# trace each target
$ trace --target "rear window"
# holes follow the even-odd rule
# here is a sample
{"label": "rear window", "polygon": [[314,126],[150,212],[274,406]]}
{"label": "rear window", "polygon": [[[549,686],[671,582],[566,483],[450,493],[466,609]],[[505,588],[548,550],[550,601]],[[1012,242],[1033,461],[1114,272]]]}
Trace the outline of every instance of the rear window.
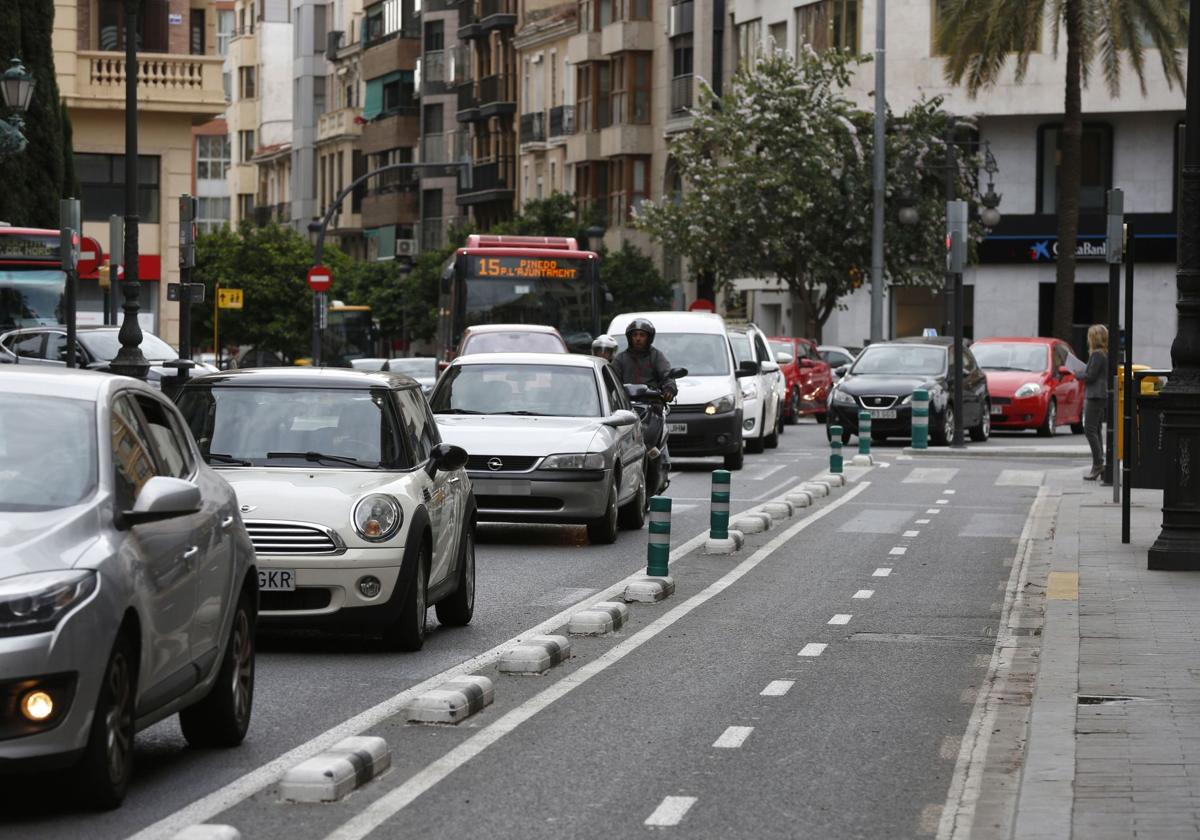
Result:
{"label": "rear window", "polygon": [[461,354],[514,352],[563,353],[567,351],[562,341],[556,336],[546,333],[513,331],[515,332],[492,332],[470,335],[465,342]]}

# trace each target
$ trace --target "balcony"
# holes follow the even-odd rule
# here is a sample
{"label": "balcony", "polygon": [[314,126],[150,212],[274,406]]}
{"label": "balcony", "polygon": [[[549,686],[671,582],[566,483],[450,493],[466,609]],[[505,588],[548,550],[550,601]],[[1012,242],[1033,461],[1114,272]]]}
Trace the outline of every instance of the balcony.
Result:
{"label": "balcony", "polygon": [[551,109],[549,115],[549,135],[551,139],[564,137],[575,133],[575,107],[571,105],[561,105]]}
{"label": "balcony", "polygon": [[[137,75],[139,109],[143,111],[188,114],[198,121],[205,121],[224,112],[226,106],[222,74],[223,57],[219,56],[199,56],[176,54],[141,54],[138,59]],[[75,88],[74,95],[64,92],[69,106],[78,108],[123,109],[125,101],[126,64],[123,53],[102,51],[79,51],[77,55]]]}
{"label": "balcony", "polygon": [[415,146],[420,133],[419,124],[419,108],[401,108],[400,110],[375,118],[364,126],[359,148],[363,154],[376,154],[400,146]]}
{"label": "balcony", "polygon": [[467,41],[482,35],[482,30],[475,12],[474,3],[468,0],[460,5],[458,11],[458,19],[457,40],[462,41]]}
{"label": "balcony", "polygon": [[450,135],[443,133],[429,133],[421,136],[420,155],[420,162],[425,163],[445,163],[450,159],[448,143]]}
{"label": "balcony", "polygon": [[421,81],[421,89],[423,93],[441,93],[446,92],[448,78],[448,62],[445,50],[425,51],[422,62]]}
{"label": "balcony", "polygon": [[461,85],[473,80],[471,64],[471,52],[469,47],[460,45],[445,51],[448,67],[447,84],[451,86]]}
{"label": "balcony", "polygon": [[382,185],[368,191],[363,199],[361,213],[363,227],[370,228],[399,224],[411,224],[418,219],[418,194],[415,187],[415,182],[395,182]]}
{"label": "balcony", "polygon": [[277,203],[279,204],[257,206],[253,207],[253,223],[257,226],[261,227],[273,224],[288,224],[291,220],[291,209],[290,202]]}
{"label": "balcony", "polygon": [[538,143],[544,143],[546,139],[546,116],[545,112],[521,114],[519,141],[522,145]]}
{"label": "balcony", "polygon": [[692,107],[693,103],[694,75],[689,74],[671,78],[670,113],[672,118],[688,116],[688,112]]}
{"label": "balcony", "polygon": [[348,108],[344,108],[325,113],[320,116],[318,121],[317,144],[344,138],[352,138],[360,136],[362,132],[361,116],[358,109]]}
{"label": "balcony", "polygon": [[474,83],[468,81],[457,88],[456,118],[460,122],[468,122],[478,118],[478,102],[476,95]]}
{"label": "balcony", "polygon": [[502,157],[495,161],[473,166],[471,188],[467,190],[461,188],[456,200],[459,205],[481,204],[493,201],[511,201],[514,193],[512,157]]}
{"label": "balcony", "polygon": [[492,75],[480,79],[478,83],[478,103],[480,111],[480,119],[503,114],[512,114],[516,112],[515,91],[515,86],[511,77],[506,75]]}
{"label": "balcony", "polygon": [[517,18],[514,0],[480,0],[479,24],[483,33],[496,29],[511,29],[516,26]]}
{"label": "balcony", "polygon": [[600,51],[605,57],[628,51],[653,51],[655,43],[655,25],[650,21],[616,21],[605,26],[601,31]]}
{"label": "balcony", "polygon": [[676,3],[669,7],[667,33],[669,38],[691,33],[694,29],[694,2],[687,0],[687,2]]}

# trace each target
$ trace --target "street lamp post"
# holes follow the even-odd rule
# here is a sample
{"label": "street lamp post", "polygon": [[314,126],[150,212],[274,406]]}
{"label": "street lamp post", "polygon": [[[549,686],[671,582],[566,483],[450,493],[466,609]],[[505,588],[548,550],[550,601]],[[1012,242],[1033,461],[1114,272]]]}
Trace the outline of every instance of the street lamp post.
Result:
{"label": "street lamp post", "polygon": [[[1200,461],[1200,65],[1200,61],[1188,63],[1185,142],[1182,171],[1179,183],[1179,204],[1177,278],[1177,331],[1171,348],[1172,370],[1167,384],[1161,392],[1163,449],[1173,457],[1167,457],[1164,481],[1162,530],[1148,553],[1148,568],[1152,570],[1200,570]],[[1200,15],[1192,14],[1189,23],[1189,55],[1195,55],[1200,48]]]}
{"label": "street lamp post", "polygon": [[0,119],[0,157],[22,153],[28,144],[23,134],[24,124],[21,115],[26,112],[32,99],[35,83],[34,77],[26,69],[19,59],[13,58],[9,68],[0,77],[0,95],[5,105],[12,113],[7,119]]}
{"label": "street lamp post", "polygon": [[876,13],[875,83],[873,165],[873,199],[871,277],[871,311],[870,334],[871,342],[881,341],[883,337],[884,212],[885,188],[885,124],[886,106],[885,83],[886,33],[886,0],[877,0]]}
{"label": "street lamp post", "polygon": [[140,0],[125,0],[125,70],[126,80],[125,163],[124,280],[120,285],[124,300],[122,307],[124,315],[118,335],[121,346],[109,369],[116,374],[145,379],[150,367],[140,348],[143,336],[138,319],[140,284],[138,276],[138,204],[137,37]]}

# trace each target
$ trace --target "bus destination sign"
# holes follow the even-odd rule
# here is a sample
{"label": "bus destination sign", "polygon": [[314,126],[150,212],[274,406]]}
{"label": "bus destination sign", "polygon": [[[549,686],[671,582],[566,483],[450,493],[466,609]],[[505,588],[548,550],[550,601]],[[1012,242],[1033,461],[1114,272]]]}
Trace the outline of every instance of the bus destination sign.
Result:
{"label": "bus destination sign", "polygon": [[58,262],[60,258],[60,244],[58,231],[51,234],[39,234],[6,232],[0,228],[0,260]]}
{"label": "bus destination sign", "polygon": [[469,256],[468,276],[492,279],[536,279],[575,280],[581,276],[582,261],[576,258],[503,256]]}

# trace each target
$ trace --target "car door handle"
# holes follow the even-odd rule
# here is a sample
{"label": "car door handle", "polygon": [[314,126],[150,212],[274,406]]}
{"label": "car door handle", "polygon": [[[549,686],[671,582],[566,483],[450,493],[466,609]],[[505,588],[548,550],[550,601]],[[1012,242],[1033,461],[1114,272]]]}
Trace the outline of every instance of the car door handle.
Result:
{"label": "car door handle", "polygon": [[198,546],[193,546],[183,553],[183,560],[188,561],[197,556],[200,550]]}
{"label": "car door handle", "polygon": [[233,524],[235,520],[234,516],[231,515],[222,520],[221,525],[221,529],[227,529]]}
{"label": "car door handle", "polygon": [[448,483],[452,484],[459,483],[460,481],[460,477],[456,476],[449,479]]}

